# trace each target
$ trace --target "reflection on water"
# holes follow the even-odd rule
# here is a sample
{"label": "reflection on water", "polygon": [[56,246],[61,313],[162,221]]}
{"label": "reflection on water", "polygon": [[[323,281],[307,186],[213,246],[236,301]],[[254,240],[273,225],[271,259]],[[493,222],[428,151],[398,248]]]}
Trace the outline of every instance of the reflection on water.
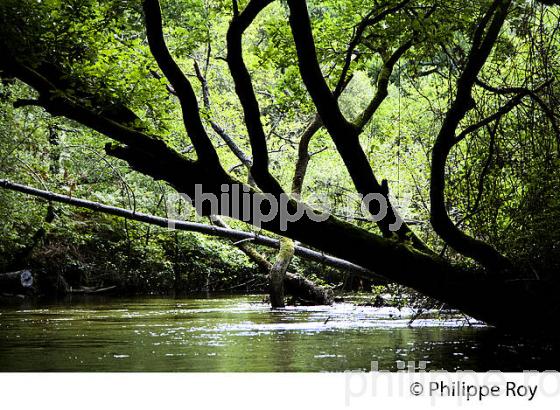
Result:
{"label": "reflection on water", "polygon": [[369,370],[373,361],[377,361],[379,369],[396,370],[398,361],[426,361],[428,370],[487,370],[560,369],[552,347],[543,343],[533,344],[499,334],[491,328],[467,322],[463,316],[442,319],[422,317],[408,326],[412,311],[406,309],[359,307],[342,303],[331,307],[300,307],[272,310],[262,303],[259,296],[234,296],[203,299],[165,299],[161,298],[123,299],[80,298],[62,303],[39,306],[23,305],[0,307],[0,370],[7,371],[324,371]]}

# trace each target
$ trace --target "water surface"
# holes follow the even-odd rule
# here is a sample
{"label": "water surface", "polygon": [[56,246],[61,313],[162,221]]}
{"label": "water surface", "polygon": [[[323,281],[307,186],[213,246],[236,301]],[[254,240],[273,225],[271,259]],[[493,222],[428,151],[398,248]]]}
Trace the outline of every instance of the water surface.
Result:
{"label": "water surface", "polygon": [[85,297],[39,305],[24,301],[8,306],[0,306],[0,371],[248,371],[257,372],[280,371],[322,371],[371,370],[371,361],[377,361],[379,369],[397,370],[400,362],[426,362],[427,370],[502,370],[506,371],[560,369],[554,347],[541,343],[532,343],[503,335],[491,328],[467,320],[459,315],[442,318],[424,316],[409,324],[413,311],[406,309],[362,307],[342,303],[329,307],[293,307],[274,311],[261,301],[262,296],[230,296],[195,299],[139,298],[134,299]]}

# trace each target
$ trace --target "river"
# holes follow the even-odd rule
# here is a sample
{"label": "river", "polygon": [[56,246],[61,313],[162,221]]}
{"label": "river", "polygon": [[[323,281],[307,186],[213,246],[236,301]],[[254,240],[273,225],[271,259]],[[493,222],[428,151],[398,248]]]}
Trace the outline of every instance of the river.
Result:
{"label": "river", "polygon": [[551,344],[530,342],[502,334],[493,329],[459,315],[440,317],[430,313],[409,324],[413,311],[406,309],[363,307],[341,302],[330,307],[292,307],[273,311],[256,295],[179,299],[152,297],[136,298],[82,297],[42,304],[26,301],[0,306],[0,371],[205,371],[214,372],[325,371],[370,370],[373,364],[380,370],[401,370],[405,364],[429,370],[498,370],[507,371],[560,369],[557,351]]}

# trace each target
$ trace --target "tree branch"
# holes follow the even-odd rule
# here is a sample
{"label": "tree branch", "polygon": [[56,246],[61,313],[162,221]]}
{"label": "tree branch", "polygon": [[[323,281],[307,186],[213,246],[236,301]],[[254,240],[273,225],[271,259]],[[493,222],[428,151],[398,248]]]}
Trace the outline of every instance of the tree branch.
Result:
{"label": "tree branch", "polygon": [[29,106],[42,106],[40,101],[36,99],[18,99],[13,103],[13,107],[16,109]]}
{"label": "tree branch", "polygon": [[346,52],[343,66],[340,77],[333,94],[338,97],[342,92],[342,87],[346,80],[347,74],[350,68],[354,51],[360,42],[364,32],[367,28],[380,22],[388,16],[395,13],[407,5],[412,0],[403,0],[393,7],[380,11],[377,15],[373,16],[377,12],[377,8],[372,9],[360,22],[357,26],[353,37],[349,44]]}
{"label": "tree branch", "polygon": [[508,113],[521,103],[524,97],[528,95],[526,92],[522,92],[503,105],[497,110],[492,114],[484,118],[478,122],[467,127],[458,135],[455,138],[454,144],[456,144],[463,140],[465,137],[483,127],[502,117],[503,116]]}
{"label": "tree branch", "polygon": [[[55,84],[58,79],[51,77],[47,77],[38,71],[18,62],[15,58],[8,58],[3,63],[6,70],[12,75],[35,89],[39,94],[36,105],[40,105],[53,115],[58,116],[62,115],[83,124],[124,144],[134,144],[137,148],[152,150],[161,148],[166,145],[155,136],[151,136],[141,131],[137,124],[132,123],[140,121],[131,111],[123,107],[112,111],[107,108],[100,108],[98,112],[85,108],[77,102],[66,96],[65,90],[58,88]],[[87,100],[95,100],[94,95]],[[85,96],[83,89],[80,95]]]}
{"label": "tree branch", "polygon": [[[279,240],[258,234],[222,227],[178,220],[174,220],[124,209],[86,200],[55,193],[0,179],[0,187],[6,189],[30,195],[52,201],[66,204],[124,218],[167,228],[200,233],[238,241],[243,240],[249,240],[253,243],[276,249],[280,248]],[[328,265],[332,267],[362,274],[375,275],[369,270],[342,259],[327,255],[298,245],[295,249],[295,254],[303,258]]]}
{"label": "tree branch", "polygon": [[321,117],[317,114],[316,114],[304,130],[299,140],[298,149],[298,157],[296,162],[294,174],[292,182],[292,193],[297,197],[301,196],[305,177],[310,158],[309,150],[309,146],[312,136],[321,128],[322,124]]}
{"label": "tree branch", "polygon": [[537,93],[540,90],[552,84],[553,80],[547,81],[535,89],[533,90],[523,87],[508,87],[500,88],[494,87],[486,83],[479,79],[477,79],[475,83],[488,91],[501,95],[514,94],[525,94],[538,104],[550,122],[557,137],[557,139],[560,143],[560,128],[557,121],[557,115],[551,107],[549,107]]}
{"label": "tree branch", "polygon": [[389,81],[395,65],[405,52],[411,48],[413,44],[413,40],[409,40],[395,50],[395,52],[384,62],[383,66],[378,75],[376,92],[373,98],[364,111],[360,114],[355,122],[356,127],[361,131],[366,126],[388,94]]}
{"label": "tree branch", "polygon": [[307,9],[307,4],[305,0],[288,0],[288,4],[290,12],[289,20],[293,37],[296,47],[300,71],[304,83],[327,129],[331,132],[331,130],[337,135],[341,133],[356,133],[353,125],[345,119],[338,105],[336,98],[329,88],[324,78],[318,62],[309,16]]}
{"label": "tree branch", "polygon": [[494,272],[502,272],[512,267],[509,261],[491,246],[464,233],[452,222],[447,212],[445,201],[445,169],[447,158],[451,149],[457,142],[455,135],[456,130],[459,124],[473,104],[472,89],[479,73],[486,61],[497,39],[508,12],[511,0],[495,0],[480,23],[476,31],[474,40],[464,69],[457,81],[457,90],[456,95],[447,113],[437,137],[432,152],[432,160],[430,189],[431,211],[431,223],[437,234],[450,246],[458,252],[473,259]]}
{"label": "tree branch", "polygon": [[163,33],[162,18],[159,0],[144,0],[143,7],[145,16],[146,30],[150,50],[158,65],[173,88],[180,102],[183,115],[183,120],[187,132],[194,146],[199,159],[204,165],[214,169],[216,172],[223,171],[220,164],[219,158],[203,126],[200,116],[196,96],[189,81],[183,73],[171,55],[166,45]]}
{"label": "tree branch", "polygon": [[[359,115],[354,124],[361,130],[366,126],[388,94],[388,89],[390,77],[396,64],[401,58],[414,44],[417,33],[418,32],[414,31],[410,39],[401,45],[385,60],[377,78],[377,90],[372,100],[365,109],[361,115]],[[436,9],[435,5],[421,18],[424,20],[430,17]],[[400,8],[398,4],[395,8],[397,10],[406,5],[408,2],[403,2]]]}
{"label": "tree branch", "polygon": [[[298,57],[298,63],[302,79],[327,130],[331,136],[337,149],[341,156],[358,192],[364,196],[373,193],[381,194],[385,197],[388,205],[387,216],[377,223],[383,235],[390,238],[395,232],[401,240],[411,240],[416,248],[424,252],[431,253],[429,249],[410,229],[405,223],[401,223],[399,228],[395,230],[391,226],[394,222],[402,220],[390,202],[387,188],[378,182],[359,141],[360,129],[345,119],[339,108],[336,97],[331,92],[323,77],[317,58],[306,1],[302,0],[287,0],[291,15],[289,19]],[[377,214],[379,210],[374,204],[370,210],[371,214]]]}
{"label": "tree branch", "polygon": [[246,67],[243,59],[242,38],[244,32],[262,10],[274,0],[251,0],[241,13],[233,17],[227,32],[227,62],[235,85],[235,89],[243,108],[245,122],[251,146],[253,162],[251,168],[251,174],[258,186],[262,189],[274,194],[283,193],[281,186],[271,175],[268,168],[269,159],[266,138],[261,120],[260,108],[253,87],[251,77]]}
{"label": "tree branch", "polygon": [[[212,128],[222,139],[234,154],[249,170],[249,173],[252,165],[252,159],[238,146],[230,135],[218,124],[210,118],[209,122]],[[201,72],[197,62],[194,60],[194,67],[196,75],[201,84],[203,95],[203,100],[206,110],[210,112],[210,97],[208,85],[206,79]]]}

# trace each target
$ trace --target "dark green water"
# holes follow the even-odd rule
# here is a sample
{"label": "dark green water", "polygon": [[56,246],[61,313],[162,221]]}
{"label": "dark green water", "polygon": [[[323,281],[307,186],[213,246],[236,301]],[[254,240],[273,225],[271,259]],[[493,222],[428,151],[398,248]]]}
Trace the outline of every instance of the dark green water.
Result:
{"label": "dark green water", "polygon": [[532,344],[498,334],[495,330],[482,326],[468,326],[463,318],[419,319],[409,328],[408,312],[385,308],[357,307],[347,304],[339,304],[332,307],[299,307],[273,311],[260,301],[262,297],[232,296],[201,299],[138,298],[132,299],[82,298],[45,305],[18,304],[0,307],[0,371],[9,371],[281,371],[325,371],[370,370],[372,361],[378,361],[379,369],[397,370],[399,361],[425,361],[427,369],[464,370],[488,370],[559,369],[556,350],[545,344]]}

